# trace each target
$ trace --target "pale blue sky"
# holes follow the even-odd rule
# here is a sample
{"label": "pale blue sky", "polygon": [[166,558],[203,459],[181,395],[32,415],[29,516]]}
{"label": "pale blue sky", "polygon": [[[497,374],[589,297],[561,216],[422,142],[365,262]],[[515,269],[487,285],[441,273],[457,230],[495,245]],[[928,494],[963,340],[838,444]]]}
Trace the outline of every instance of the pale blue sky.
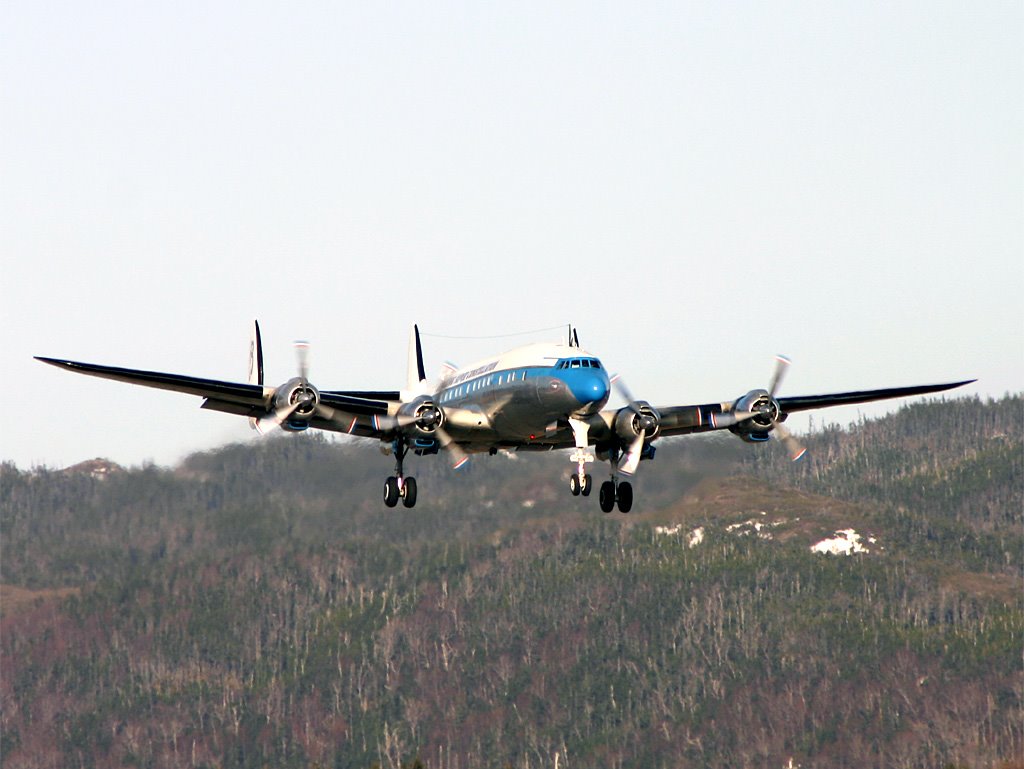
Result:
{"label": "pale blue sky", "polygon": [[[791,395],[980,378],[968,391],[995,396],[1024,386],[1024,4],[1014,2],[564,3],[157,3],[9,2],[0,6],[0,342],[7,393],[0,429],[0,459],[58,467],[98,455],[123,463],[174,463],[186,453],[250,436],[245,420],[201,411],[195,398],[71,375],[30,360],[39,355],[243,380],[250,322],[261,319],[270,381],[293,374],[292,339],[312,341],[313,382],[325,388],[400,387],[409,323],[442,334],[488,335],[575,322],[584,345],[626,378],[636,395],[659,405],[724,400],[767,383],[777,351],[795,360],[783,391]],[[521,339],[483,343],[427,338],[428,369],[447,359],[464,362]],[[843,423],[886,407],[822,411],[816,419]]]}

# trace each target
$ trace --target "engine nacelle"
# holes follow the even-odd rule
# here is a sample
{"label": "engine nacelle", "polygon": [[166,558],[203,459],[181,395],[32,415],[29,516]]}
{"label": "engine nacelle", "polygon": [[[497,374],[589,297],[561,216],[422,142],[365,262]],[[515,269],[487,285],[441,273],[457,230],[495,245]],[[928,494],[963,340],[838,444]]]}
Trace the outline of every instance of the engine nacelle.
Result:
{"label": "engine nacelle", "polygon": [[639,414],[630,407],[620,408],[616,415],[614,422],[614,430],[617,436],[628,444],[639,436],[641,432],[645,432],[645,441],[651,439],[658,433],[660,426],[660,415],[649,403],[639,400],[636,404],[639,410]]}
{"label": "engine nacelle", "polygon": [[747,442],[760,442],[767,441],[776,421],[784,421],[785,416],[781,411],[778,401],[771,397],[768,391],[763,389],[759,389],[750,391],[736,401],[731,413],[747,412],[752,413],[751,417],[732,425],[728,429],[743,440]]}
{"label": "engine nacelle", "polygon": [[445,418],[443,410],[428,396],[421,396],[402,405],[398,412],[399,417],[411,418],[407,430],[428,437],[433,437],[437,430],[444,424]]}
{"label": "engine nacelle", "polygon": [[276,389],[272,406],[276,412],[289,407],[294,407],[289,416],[281,425],[282,429],[290,431],[301,431],[306,429],[315,412],[320,400],[319,391],[307,381],[301,378],[295,378],[290,380]]}

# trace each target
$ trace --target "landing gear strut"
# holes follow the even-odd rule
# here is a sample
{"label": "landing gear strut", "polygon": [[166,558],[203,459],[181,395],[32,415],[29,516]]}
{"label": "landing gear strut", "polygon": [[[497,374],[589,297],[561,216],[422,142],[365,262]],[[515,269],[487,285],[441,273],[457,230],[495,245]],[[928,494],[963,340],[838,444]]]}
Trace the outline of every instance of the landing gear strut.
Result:
{"label": "landing gear strut", "polygon": [[570,476],[570,490],[573,496],[589,496],[593,487],[592,477],[586,473],[586,463],[593,461],[594,457],[588,448],[589,442],[588,435],[589,425],[581,420],[570,418],[569,422],[574,434],[575,449],[570,458],[577,466],[577,471]]}
{"label": "landing gear strut", "polygon": [[603,482],[599,491],[599,504],[602,512],[607,513],[611,512],[617,504],[620,512],[624,514],[631,510],[633,501],[633,491],[631,483],[627,481],[620,481],[617,474],[619,455],[618,448],[612,448],[609,453],[609,460],[611,468],[610,480]]}
{"label": "landing gear strut", "polygon": [[417,485],[414,477],[405,477],[403,473],[403,462],[408,450],[408,443],[404,438],[400,437],[393,442],[392,447],[396,459],[395,470],[395,475],[388,477],[385,482],[383,494],[383,500],[386,506],[395,508],[400,498],[405,508],[411,508],[415,505],[417,497]]}

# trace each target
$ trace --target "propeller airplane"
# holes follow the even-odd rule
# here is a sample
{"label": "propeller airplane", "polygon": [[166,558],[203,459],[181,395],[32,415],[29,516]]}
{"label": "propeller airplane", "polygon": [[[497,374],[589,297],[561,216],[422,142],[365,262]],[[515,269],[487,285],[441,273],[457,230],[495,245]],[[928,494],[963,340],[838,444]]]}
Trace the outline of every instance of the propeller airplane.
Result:
{"label": "propeller airplane", "polygon": [[[262,433],[279,429],[295,433],[313,428],[378,439],[384,452],[395,455],[395,473],[386,479],[383,492],[384,505],[412,507],[417,503],[417,480],[404,474],[404,461],[409,451],[421,456],[445,452],[454,468],[463,467],[472,453],[536,450],[572,449],[569,459],[576,467],[569,480],[572,495],[590,496],[595,482],[586,467],[597,459],[609,462],[609,478],[600,485],[598,496],[601,511],[629,513],[633,503],[632,477],[643,460],[653,460],[658,438],[726,429],[748,443],[765,442],[774,434],[795,462],[807,451],[783,423],[793,412],[940,392],[968,384],[976,380],[808,396],[778,396],[778,390],[791,361],[779,355],[767,389],[752,389],[734,400],[715,403],[655,407],[634,397],[621,378],[609,375],[600,360],[580,347],[576,330],[570,327],[566,344],[535,344],[519,347],[461,368],[449,367],[436,383],[426,379],[419,329],[413,325],[408,347],[408,373],[405,389],[394,391],[320,390],[309,383],[308,342],[297,342],[298,375],[275,387],[264,384],[262,343],[258,323],[254,323],[250,346],[248,382],[240,383],[40,357],[36,360],[82,374],[204,397],[202,408],[248,417],[252,428]],[[624,407],[605,408],[613,390],[627,403]]]}

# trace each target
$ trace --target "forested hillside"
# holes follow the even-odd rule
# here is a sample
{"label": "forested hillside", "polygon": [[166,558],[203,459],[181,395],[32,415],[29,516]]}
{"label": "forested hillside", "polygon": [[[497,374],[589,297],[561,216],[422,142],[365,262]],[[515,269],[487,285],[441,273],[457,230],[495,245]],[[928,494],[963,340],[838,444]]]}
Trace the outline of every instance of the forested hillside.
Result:
{"label": "forested hillside", "polygon": [[[958,400],[914,404],[883,420],[823,429],[806,438],[810,460],[792,466],[777,446],[748,446],[727,434],[666,441],[638,476],[636,513],[601,515],[594,500],[568,496],[570,464],[564,455],[475,458],[468,473],[451,474],[433,457],[415,461],[421,497],[415,510],[383,508],[379,487],[391,464],[372,446],[294,435],[195,455],[175,469],[146,467],[117,471],[0,468],[0,753],[4,767],[429,767],[433,769],[507,767],[1024,767],[1024,529],[1024,399],[1010,396],[998,401]],[[864,552],[834,556],[819,545],[831,536]]]}

